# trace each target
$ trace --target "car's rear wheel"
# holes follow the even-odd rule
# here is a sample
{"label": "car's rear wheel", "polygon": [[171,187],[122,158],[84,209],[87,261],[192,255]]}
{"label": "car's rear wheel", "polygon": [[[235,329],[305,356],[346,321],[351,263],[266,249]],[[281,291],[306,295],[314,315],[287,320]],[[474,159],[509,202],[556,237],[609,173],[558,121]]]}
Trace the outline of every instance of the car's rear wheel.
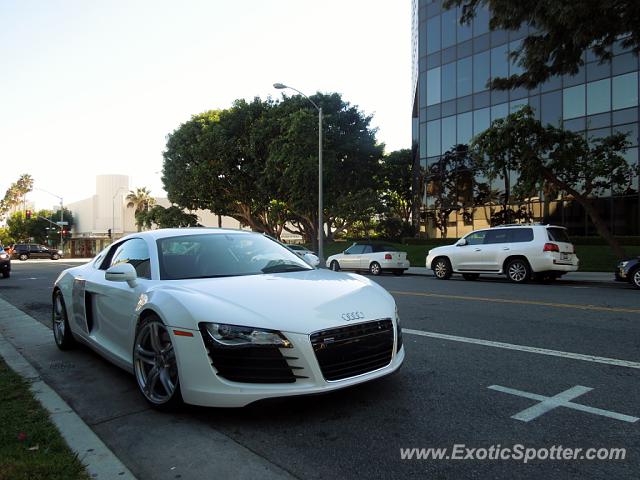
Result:
{"label": "car's rear wheel", "polygon": [[452,270],[450,262],[447,258],[442,257],[435,260],[432,267],[434,274],[438,280],[446,280],[450,278],[452,274]]}
{"label": "car's rear wheel", "polygon": [[65,303],[61,290],[56,290],[53,297],[52,314],[52,328],[56,344],[60,350],[68,350],[74,347],[76,343],[70,328]]}
{"label": "car's rear wheel", "polygon": [[330,264],[330,269],[334,271],[340,271],[340,266],[338,262],[339,261],[333,260]]}
{"label": "car's rear wheel", "polygon": [[531,276],[531,270],[529,265],[527,261],[521,258],[517,258],[508,262],[506,269],[506,273],[507,277],[511,282],[516,283],[524,283],[528,282]]}
{"label": "car's rear wheel", "polygon": [[402,269],[396,269],[392,271],[395,276],[400,276],[404,274],[404,270]]}
{"label": "car's rear wheel", "polygon": [[51,257],[52,260],[59,260],[60,258],[59,254],[53,254]]}
{"label": "car's rear wheel", "polygon": [[153,406],[160,409],[170,409],[179,406],[182,402],[179,383],[177,360],[169,331],[157,315],[149,315],[140,324],[137,330],[134,344],[133,361],[136,380],[140,391],[147,401]]}
{"label": "car's rear wheel", "polygon": [[24,261],[25,261],[30,257],[26,254],[20,254],[19,256],[19,260]]}
{"label": "car's rear wheel", "polygon": [[632,274],[630,278],[631,282],[632,285],[636,288],[640,289],[640,268],[637,268]]}
{"label": "car's rear wheel", "polygon": [[480,275],[476,273],[466,273],[462,275],[464,279],[470,281],[474,281],[478,279]]}
{"label": "car's rear wheel", "polygon": [[372,275],[377,276],[381,274],[382,272],[382,270],[380,264],[376,262],[373,262],[370,264],[369,271]]}

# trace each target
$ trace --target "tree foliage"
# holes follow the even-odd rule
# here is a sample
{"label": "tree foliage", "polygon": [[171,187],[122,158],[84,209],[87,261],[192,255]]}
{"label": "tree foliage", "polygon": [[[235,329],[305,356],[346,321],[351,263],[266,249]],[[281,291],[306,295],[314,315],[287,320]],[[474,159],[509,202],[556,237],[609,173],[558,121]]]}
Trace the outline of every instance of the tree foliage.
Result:
{"label": "tree foliage", "polygon": [[159,205],[156,205],[147,210],[142,210],[136,214],[136,221],[139,226],[150,230],[154,225],[160,228],[168,228],[195,227],[199,226],[196,214],[187,213],[177,206],[172,206],[165,208]]}
{"label": "tree foliage", "polygon": [[475,16],[477,9],[486,6],[490,11],[490,28],[515,31],[527,25],[531,26],[530,33],[525,37],[520,49],[513,53],[513,58],[524,70],[521,74],[492,80],[491,87],[498,89],[507,89],[523,86],[532,89],[554,75],[576,74],[584,63],[583,52],[590,48],[601,61],[610,61],[617,42],[624,48],[632,48],[637,54],[640,49],[640,7],[637,0],[608,0],[596,1],[550,0],[515,1],[511,0],[445,0],[445,7],[462,6],[462,22],[468,22]]}
{"label": "tree foliage", "polygon": [[4,217],[10,209],[20,205],[24,201],[25,195],[33,190],[33,179],[31,175],[27,174],[22,174],[16,182],[12,183],[7,190],[4,197],[0,202],[0,217]]}
{"label": "tree foliage", "polygon": [[413,177],[413,158],[411,149],[401,149],[385,155],[382,161],[382,170],[383,186],[382,197],[386,210],[387,215],[401,219],[401,221],[407,223],[411,220],[413,200],[413,191],[412,187]]}
{"label": "tree foliage", "polygon": [[32,212],[31,218],[27,219],[23,211],[16,212],[7,219],[7,223],[8,235],[16,242],[32,242],[46,244],[59,244],[60,240],[60,232],[61,228],[69,233],[74,223],[72,212],[65,208],[62,215],[63,219],[68,225],[61,227],[55,223],[60,220],[60,209],[55,211],[51,210],[41,210]]}
{"label": "tree foliage", "polygon": [[472,156],[477,167],[490,178],[501,174],[505,169],[516,172],[517,180],[514,189],[520,196],[529,196],[548,189],[551,185],[555,191],[563,193],[580,204],[592,220],[598,232],[611,246],[615,254],[621,258],[625,256],[624,251],[615,239],[593,204],[593,198],[609,191],[613,194],[620,193],[629,188],[638,172],[636,168],[629,165],[623,155],[629,144],[623,134],[616,134],[600,139],[585,139],[583,135],[550,125],[544,126],[535,118],[529,106],[502,119],[495,120],[489,128],[474,139],[471,145]]}

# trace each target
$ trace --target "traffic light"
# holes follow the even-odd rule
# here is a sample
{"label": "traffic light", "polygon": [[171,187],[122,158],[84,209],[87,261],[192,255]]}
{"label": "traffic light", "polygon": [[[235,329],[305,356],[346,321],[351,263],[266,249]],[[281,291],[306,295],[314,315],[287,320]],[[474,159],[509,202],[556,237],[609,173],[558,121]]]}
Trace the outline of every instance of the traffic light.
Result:
{"label": "traffic light", "polygon": [[26,210],[26,219],[29,220],[30,220],[32,215],[32,211],[30,210]]}
{"label": "traffic light", "polygon": [[110,229],[108,229],[108,237],[111,238],[112,238],[112,230]]}

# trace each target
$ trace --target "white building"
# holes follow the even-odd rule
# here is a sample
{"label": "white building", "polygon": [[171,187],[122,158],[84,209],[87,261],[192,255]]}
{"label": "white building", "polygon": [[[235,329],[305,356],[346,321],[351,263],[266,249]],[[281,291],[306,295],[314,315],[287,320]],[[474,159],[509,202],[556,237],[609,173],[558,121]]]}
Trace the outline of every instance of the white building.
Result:
{"label": "white building", "polygon": [[[94,255],[108,245],[114,240],[126,235],[137,231],[134,211],[134,207],[127,207],[126,197],[134,188],[130,186],[129,177],[125,175],[97,175],[96,180],[96,192],[92,197],[65,205],[73,213],[74,223],[72,230],[72,238],[69,244],[71,257],[88,257]],[[198,210],[189,213],[195,213],[201,226],[219,227],[218,216],[206,210]],[[238,229],[243,228],[238,221],[230,217],[222,216],[222,227]],[[157,197],[155,203],[167,208],[171,205],[167,198]],[[108,237],[111,229],[111,238]]]}

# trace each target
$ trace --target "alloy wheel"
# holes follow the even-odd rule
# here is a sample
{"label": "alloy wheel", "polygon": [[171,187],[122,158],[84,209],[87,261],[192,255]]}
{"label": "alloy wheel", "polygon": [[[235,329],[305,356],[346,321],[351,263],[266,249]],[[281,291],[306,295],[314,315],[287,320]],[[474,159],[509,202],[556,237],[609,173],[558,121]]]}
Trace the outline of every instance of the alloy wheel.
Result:
{"label": "alloy wheel", "polygon": [[173,397],[178,385],[178,372],[174,348],[168,330],[159,320],[152,320],[142,325],[137,333],[134,351],[134,367],[137,382],[143,395],[153,404],[162,405],[170,401]]}
{"label": "alloy wheel", "polygon": [[509,279],[515,282],[523,282],[527,277],[527,267],[523,262],[519,261],[515,261],[510,264],[508,269],[508,273]]}
{"label": "alloy wheel", "polygon": [[632,278],[633,284],[638,288],[640,288],[640,269],[637,269]]}
{"label": "alloy wheel", "polygon": [[438,279],[447,279],[450,275],[449,266],[445,259],[441,259],[436,262],[433,270],[435,275]]}
{"label": "alloy wheel", "polygon": [[381,267],[380,266],[377,262],[373,262],[370,266],[370,273],[374,275],[380,275],[381,271]]}
{"label": "alloy wheel", "polygon": [[66,327],[65,326],[65,317],[64,319],[65,312],[64,307],[62,303],[62,296],[59,294],[55,296],[53,307],[53,324],[52,326],[55,340],[58,345],[62,344],[64,337]]}

